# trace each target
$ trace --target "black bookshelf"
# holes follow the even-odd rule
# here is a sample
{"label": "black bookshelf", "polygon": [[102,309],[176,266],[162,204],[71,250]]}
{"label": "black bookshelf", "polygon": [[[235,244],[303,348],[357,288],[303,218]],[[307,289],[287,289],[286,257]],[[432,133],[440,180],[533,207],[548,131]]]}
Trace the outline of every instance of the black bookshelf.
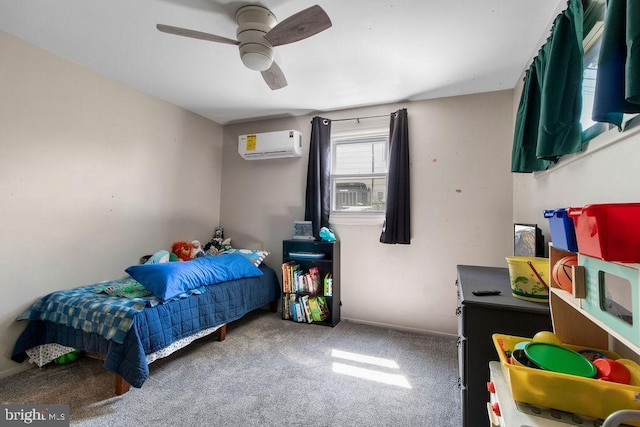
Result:
{"label": "black bookshelf", "polygon": [[[340,321],[340,247],[338,241],[330,242],[311,240],[300,240],[292,239],[283,241],[283,264],[294,263],[298,265],[302,273],[308,273],[313,266],[318,269],[321,282],[320,288],[316,293],[306,292],[290,292],[282,288],[282,315],[285,320],[285,305],[292,294],[297,298],[306,295],[323,297],[326,301],[329,311],[329,317],[323,321],[314,321],[310,323],[335,327]],[[332,295],[325,295],[323,281],[327,274],[332,274]]]}

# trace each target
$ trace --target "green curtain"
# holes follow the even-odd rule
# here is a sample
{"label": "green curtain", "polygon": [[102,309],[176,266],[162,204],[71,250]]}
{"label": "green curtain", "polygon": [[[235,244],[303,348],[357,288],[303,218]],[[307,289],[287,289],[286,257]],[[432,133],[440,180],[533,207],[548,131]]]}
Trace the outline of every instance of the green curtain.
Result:
{"label": "green curtain", "polygon": [[544,170],[549,166],[550,162],[536,158],[536,148],[540,114],[541,85],[542,81],[544,64],[544,52],[541,50],[525,74],[523,91],[517,113],[516,120],[516,127],[512,155],[512,172],[531,172],[539,170]]}
{"label": "green curtain", "polygon": [[583,54],[582,42],[583,36],[583,8],[580,0],[569,0],[567,9],[555,19],[550,37],[541,49],[525,76],[524,87],[517,114],[512,155],[512,172],[531,172],[545,169],[562,155],[580,151],[582,144],[582,130],[580,121],[582,102]]}
{"label": "green curtain", "polygon": [[594,121],[615,124],[620,131],[624,113],[640,113],[640,0],[608,0],[596,81],[594,106],[592,117]]}
{"label": "green curtain", "polygon": [[557,17],[553,27],[551,39],[544,45],[543,50],[548,50],[547,63],[545,70],[542,93],[539,132],[536,150],[536,156],[540,159],[556,162],[560,156],[580,151],[582,146],[582,129],[580,121],[582,106],[583,55],[583,12],[581,0],[571,0],[568,4],[568,8]]}

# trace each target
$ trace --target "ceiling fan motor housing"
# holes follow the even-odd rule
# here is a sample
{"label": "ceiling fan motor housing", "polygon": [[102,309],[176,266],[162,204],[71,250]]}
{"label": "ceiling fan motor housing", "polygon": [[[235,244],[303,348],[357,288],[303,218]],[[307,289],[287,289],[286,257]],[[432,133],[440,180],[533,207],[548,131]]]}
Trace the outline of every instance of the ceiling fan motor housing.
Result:
{"label": "ceiling fan motor housing", "polygon": [[240,8],[236,13],[236,19],[238,24],[238,28],[236,33],[239,44],[240,56],[242,61],[247,68],[257,71],[264,71],[268,69],[273,62],[273,46],[265,39],[264,35],[268,32],[277,24],[277,20],[274,14],[264,7],[252,5],[248,5]]}
{"label": "ceiling fan motor housing", "polygon": [[287,81],[281,69],[274,60],[274,47],[295,42],[307,38],[332,26],[331,21],[324,10],[320,6],[315,5],[294,14],[279,23],[273,13],[263,6],[247,5],[238,9],[236,13],[236,19],[238,26],[236,33],[236,40],[225,37],[194,30],[162,24],[156,24],[157,29],[162,32],[209,41],[239,46],[241,60],[246,67],[252,70],[259,71],[270,89],[275,90],[287,87]]}

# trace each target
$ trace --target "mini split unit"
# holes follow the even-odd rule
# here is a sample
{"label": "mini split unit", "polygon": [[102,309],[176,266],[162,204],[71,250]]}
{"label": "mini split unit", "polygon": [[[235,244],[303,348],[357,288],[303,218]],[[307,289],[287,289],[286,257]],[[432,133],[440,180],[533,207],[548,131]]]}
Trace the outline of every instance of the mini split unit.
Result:
{"label": "mini split unit", "polygon": [[243,135],[239,135],[238,150],[241,157],[246,160],[257,160],[296,157],[302,157],[302,134],[294,129],[274,132]]}

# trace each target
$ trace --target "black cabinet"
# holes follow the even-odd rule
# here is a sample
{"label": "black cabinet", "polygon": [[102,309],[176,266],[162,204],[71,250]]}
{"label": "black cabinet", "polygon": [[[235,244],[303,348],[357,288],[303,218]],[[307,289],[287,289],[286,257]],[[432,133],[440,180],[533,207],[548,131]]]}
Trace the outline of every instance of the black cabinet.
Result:
{"label": "black cabinet", "polygon": [[[470,427],[485,426],[489,425],[486,404],[489,398],[486,384],[489,380],[489,361],[499,359],[492,340],[492,334],[497,333],[516,336],[529,337],[542,330],[553,331],[548,303],[531,302],[518,299],[512,296],[508,268],[457,265],[458,317],[458,354],[463,426]],[[502,294],[493,296],[475,296],[472,292],[477,290],[499,290]]]}
{"label": "black cabinet", "polygon": [[[340,248],[339,241],[329,242],[310,240],[283,240],[283,265],[295,265],[299,273],[303,275],[307,274],[313,269],[317,269],[320,280],[320,288],[314,291],[304,287],[302,291],[285,287],[285,271],[283,267],[283,282],[282,303],[283,319],[287,319],[286,308],[292,298],[296,301],[305,296],[320,298],[326,301],[329,314],[325,320],[310,322],[316,324],[334,326],[340,322]],[[326,292],[324,281],[328,274],[332,282],[330,291]]]}

